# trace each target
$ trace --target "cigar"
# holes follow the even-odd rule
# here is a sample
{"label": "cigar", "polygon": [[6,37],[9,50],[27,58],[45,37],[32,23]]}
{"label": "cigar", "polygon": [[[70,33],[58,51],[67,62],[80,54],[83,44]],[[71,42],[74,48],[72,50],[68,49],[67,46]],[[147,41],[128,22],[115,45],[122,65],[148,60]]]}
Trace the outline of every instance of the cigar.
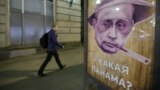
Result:
{"label": "cigar", "polygon": [[150,63],[152,61],[150,59],[143,56],[139,54],[134,52],[122,47],[122,48],[119,49],[124,52],[130,56],[143,63],[146,65]]}

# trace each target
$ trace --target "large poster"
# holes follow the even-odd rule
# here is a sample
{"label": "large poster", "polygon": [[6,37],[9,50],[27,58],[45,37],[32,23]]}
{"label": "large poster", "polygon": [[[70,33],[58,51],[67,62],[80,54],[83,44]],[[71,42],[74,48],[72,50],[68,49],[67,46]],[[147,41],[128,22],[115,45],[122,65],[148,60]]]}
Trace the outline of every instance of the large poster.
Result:
{"label": "large poster", "polygon": [[154,52],[155,20],[155,0],[88,0],[89,4],[88,5],[88,47],[87,70],[88,73],[93,77],[107,86],[113,90],[148,90],[151,86],[152,78],[151,73],[152,75],[152,66],[154,62],[153,59]]}

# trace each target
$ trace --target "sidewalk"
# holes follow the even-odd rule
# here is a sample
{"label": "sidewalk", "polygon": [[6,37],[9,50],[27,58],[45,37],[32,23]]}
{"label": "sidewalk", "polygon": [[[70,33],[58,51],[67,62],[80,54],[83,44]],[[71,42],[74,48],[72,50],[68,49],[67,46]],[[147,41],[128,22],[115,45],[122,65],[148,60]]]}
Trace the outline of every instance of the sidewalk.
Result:
{"label": "sidewalk", "polygon": [[84,74],[83,61],[84,63],[83,54],[83,47],[80,47],[76,48],[68,50],[63,50],[59,51],[59,55],[63,64],[67,64],[67,67],[63,70],[59,70],[57,65],[53,57],[51,61],[48,65],[45,70],[45,73],[47,73],[47,76],[42,78],[37,76],[37,71],[44,59],[46,54],[42,53],[42,54],[31,55],[27,56],[13,58],[0,62],[0,90],[83,90],[84,86]]}

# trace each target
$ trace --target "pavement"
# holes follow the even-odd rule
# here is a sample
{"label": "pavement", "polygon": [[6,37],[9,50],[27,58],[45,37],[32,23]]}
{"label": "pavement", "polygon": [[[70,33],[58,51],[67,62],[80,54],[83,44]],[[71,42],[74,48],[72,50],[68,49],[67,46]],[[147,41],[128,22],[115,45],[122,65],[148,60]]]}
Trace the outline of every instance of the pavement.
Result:
{"label": "pavement", "polygon": [[0,90],[84,90],[84,61],[83,50],[84,52],[83,46],[81,46],[79,47],[67,50],[62,50],[58,51],[61,61],[63,64],[67,64],[67,67],[62,70],[59,70],[54,58],[54,56],[52,59],[45,69],[45,73],[48,75],[44,77],[41,77],[37,76],[37,72],[40,66],[44,60],[46,53],[42,53],[25,56],[16,57],[7,59],[8,60],[1,60],[0,63]]}

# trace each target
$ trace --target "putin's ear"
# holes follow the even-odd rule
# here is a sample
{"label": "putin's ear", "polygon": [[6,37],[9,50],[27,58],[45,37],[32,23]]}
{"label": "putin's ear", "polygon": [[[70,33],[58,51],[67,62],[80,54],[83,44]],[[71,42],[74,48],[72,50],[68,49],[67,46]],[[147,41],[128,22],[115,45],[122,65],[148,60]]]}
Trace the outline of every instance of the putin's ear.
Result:
{"label": "putin's ear", "polygon": [[97,24],[97,19],[95,18],[93,18],[92,23],[92,24],[95,28],[96,22]]}

